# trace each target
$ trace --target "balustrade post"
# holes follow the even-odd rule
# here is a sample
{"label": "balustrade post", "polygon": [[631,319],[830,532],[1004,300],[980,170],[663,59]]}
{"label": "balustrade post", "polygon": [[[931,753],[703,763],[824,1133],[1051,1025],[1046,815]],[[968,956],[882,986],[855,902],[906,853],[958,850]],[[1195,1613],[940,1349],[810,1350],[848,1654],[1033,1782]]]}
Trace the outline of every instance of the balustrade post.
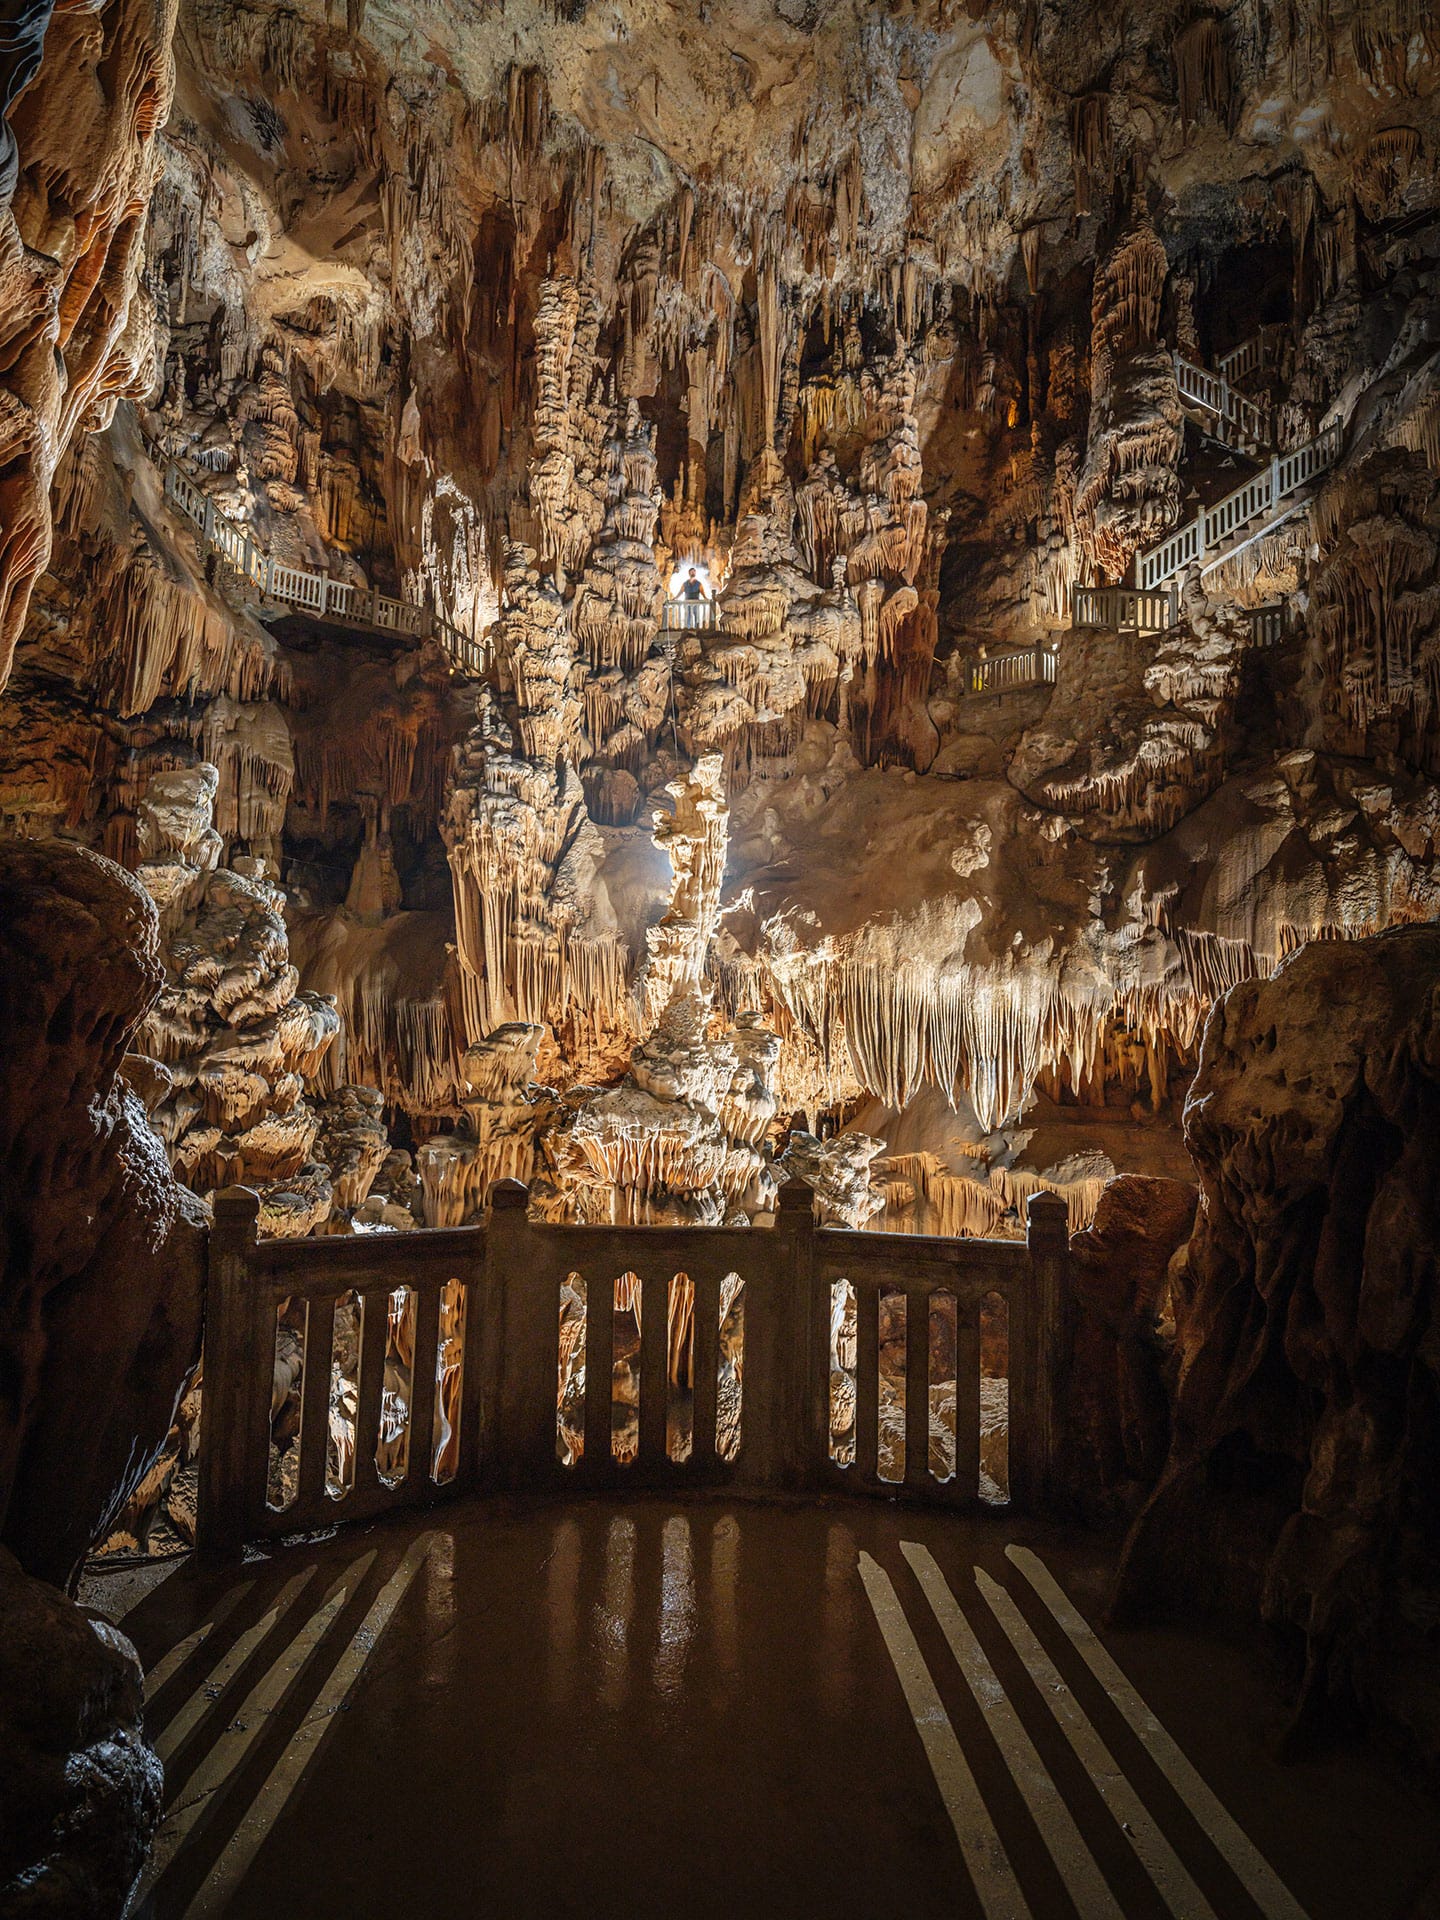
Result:
{"label": "balustrade post", "polygon": [[319,580],[319,606],[317,610],[319,616],[324,617],[327,611],[330,584],[328,575],[322,573],[317,576]]}
{"label": "balustrade post", "polygon": [[[757,1321],[766,1330],[758,1347],[746,1354],[754,1380],[771,1382],[760,1432],[746,1437],[760,1442],[751,1462],[757,1478],[769,1485],[796,1490],[819,1478],[828,1427],[828,1317],[824,1319],[827,1347],[823,1367],[818,1338],[819,1319],[816,1283],[814,1191],[805,1181],[791,1179],[780,1190],[775,1228],[755,1238],[772,1256],[766,1287],[769,1302]],[[751,1339],[751,1321],[747,1313],[747,1348]]]}
{"label": "balustrade post", "polygon": [[1032,1272],[1031,1305],[1031,1336],[1034,1370],[1029,1406],[1018,1409],[1018,1419],[1027,1423],[1034,1442],[1029,1450],[1028,1499],[1041,1506],[1057,1499],[1066,1396],[1072,1341],[1069,1257],[1068,1207],[1061,1197],[1043,1190],[1031,1195],[1027,1208],[1027,1240]]}
{"label": "balustrade post", "polygon": [[268,1465],[268,1426],[274,1350],[273,1301],[250,1265],[257,1242],[259,1198],[252,1190],[236,1187],[215,1194],[209,1241],[203,1348],[204,1363],[198,1481],[196,1546],[200,1554],[237,1557],[263,1511]]}
{"label": "balustrade post", "polygon": [[1272,510],[1278,503],[1280,498],[1280,460],[1278,452],[1272,453],[1269,469],[1269,504]]}
{"label": "balustrade post", "polygon": [[485,1236],[483,1278],[472,1303],[478,1325],[474,1387],[479,1402],[470,1423],[479,1450],[470,1459],[472,1485],[477,1462],[505,1488],[533,1487],[546,1445],[553,1459],[559,1291],[545,1299],[544,1277],[538,1268],[528,1214],[529,1190],[520,1180],[504,1179],[491,1186]]}

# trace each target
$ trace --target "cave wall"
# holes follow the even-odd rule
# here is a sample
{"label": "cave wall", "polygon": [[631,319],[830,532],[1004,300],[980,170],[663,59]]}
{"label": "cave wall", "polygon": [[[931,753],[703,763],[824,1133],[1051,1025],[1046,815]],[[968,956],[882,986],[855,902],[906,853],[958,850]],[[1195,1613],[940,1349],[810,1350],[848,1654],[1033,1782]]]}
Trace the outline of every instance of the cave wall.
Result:
{"label": "cave wall", "polygon": [[1429,1760],[1440,1750],[1434,1695],[1434,1596],[1440,1564],[1434,1489],[1440,1466],[1440,1342],[1437,1338],[1437,1155],[1440,1151],[1440,1032],[1436,1029],[1440,931],[1417,926],[1358,943],[1316,942],[1289,959],[1272,980],[1239,985],[1211,1016],[1186,1114],[1186,1138],[1201,1181],[1197,1226],[1171,1272],[1176,1378],[1169,1458],[1127,1544],[1116,1603],[1119,1614],[1163,1609],[1269,1622],[1295,1664],[1297,1733],[1354,1708],[1401,1729]]}
{"label": "cave wall", "polygon": [[0,1540],[32,1575],[65,1585],[94,1540],[107,1530],[167,1439],[185,1385],[199,1357],[208,1215],[202,1203],[177,1180],[125,1068],[127,1048],[162,981],[155,908],[132,876],[85,849],[20,841],[0,847],[0,1223],[5,1258],[0,1308]]}

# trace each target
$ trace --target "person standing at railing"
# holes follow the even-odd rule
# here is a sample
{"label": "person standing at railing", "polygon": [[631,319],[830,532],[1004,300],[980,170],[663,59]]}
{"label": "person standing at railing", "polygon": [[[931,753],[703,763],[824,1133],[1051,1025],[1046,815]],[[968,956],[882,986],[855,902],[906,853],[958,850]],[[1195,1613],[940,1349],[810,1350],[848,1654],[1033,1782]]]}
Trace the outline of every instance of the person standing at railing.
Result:
{"label": "person standing at railing", "polygon": [[697,569],[692,567],[681,589],[682,615],[682,625],[686,628],[699,628],[707,625],[707,617],[704,611],[710,600],[704,581],[700,577]]}

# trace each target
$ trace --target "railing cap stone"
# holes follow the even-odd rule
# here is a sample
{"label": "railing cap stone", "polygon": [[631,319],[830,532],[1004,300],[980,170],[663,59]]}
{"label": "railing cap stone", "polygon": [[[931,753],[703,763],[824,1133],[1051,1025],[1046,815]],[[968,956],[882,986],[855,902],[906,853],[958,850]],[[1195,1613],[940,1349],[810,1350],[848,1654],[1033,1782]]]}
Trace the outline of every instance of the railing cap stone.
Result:
{"label": "railing cap stone", "polygon": [[812,1212],[815,1197],[813,1188],[801,1178],[791,1178],[779,1189],[778,1209],[781,1214]]}
{"label": "railing cap stone", "polygon": [[492,1211],[517,1211],[527,1208],[529,1203],[529,1192],[525,1183],[513,1178],[506,1178],[495,1183],[490,1189],[489,1202]]}
{"label": "railing cap stone", "polygon": [[1062,1197],[1047,1190],[1041,1190],[1031,1194],[1027,1204],[1027,1221],[1032,1231],[1038,1230],[1047,1236],[1057,1234],[1068,1237],[1069,1207]]}

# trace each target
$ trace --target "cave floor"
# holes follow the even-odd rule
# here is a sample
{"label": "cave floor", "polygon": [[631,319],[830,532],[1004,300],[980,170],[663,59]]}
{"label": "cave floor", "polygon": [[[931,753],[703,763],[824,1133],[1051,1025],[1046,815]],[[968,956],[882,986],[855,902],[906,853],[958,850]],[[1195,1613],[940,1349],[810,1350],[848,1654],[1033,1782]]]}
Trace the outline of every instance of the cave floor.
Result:
{"label": "cave floor", "polygon": [[1103,1632],[1100,1641],[1216,1796],[1207,1799],[1175,1751],[1142,1740],[1143,1717],[1115,1672],[1097,1673],[1054,1605],[1098,1622],[1109,1566],[1093,1539],[997,1516],[966,1520],[879,1503],[770,1507],[659,1499],[584,1504],[456,1503],[412,1521],[357,1528],[222,1568],[186,1563],[138,1601],[123,1619],[151,1673],[150,1731],[167,1762],[167,1818],[136,1914],[158,1920],[224,1912],[245,1920],[365,1920],[369,1916],[826,1916],[1194,1916],[1233,1920],[1306,1913],[1314,1920],[1408,1915],[1440,1859],[1435,1812],[1396,1765],[1349,1749],[1281,1766],[1271,1756],[1281,1708],[1272,1676],[1253,1649],[1164,1628]]}

